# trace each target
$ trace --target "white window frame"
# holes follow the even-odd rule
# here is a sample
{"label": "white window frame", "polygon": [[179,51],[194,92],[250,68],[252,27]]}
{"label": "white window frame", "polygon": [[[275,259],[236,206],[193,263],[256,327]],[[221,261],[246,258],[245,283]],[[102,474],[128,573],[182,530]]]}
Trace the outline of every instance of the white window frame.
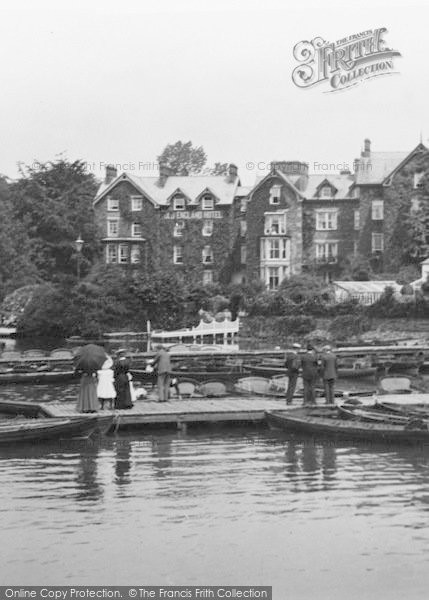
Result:
{"label": "white window frame", "polygon": [[[269,291],[273,291],[277,290],[282,280],[281,278],[281,274],[280,267],[278,266],[268,266],[267,269],[267,284]],[[276,277],[277,281],[276,285],[271,285],[271,275],[273,272],[273,279]],[[276,272],[276,275],[274,275],[274,272]]]}
{"label": "white window frame", "polygon": [[354,230],[360,230],[360,211],[359,209],[355,209],[354,212]]}
{"label": "white window frame", "polygon": [[247,262],[247,249],[246,245],[242,245],[240,249],[240,260],[241,264],[246,264]]}
{"label": "white window frame", "polygon": [[422,172],[418,172],[414,173],[413,180],[413,188],[416,189],[420,189],[424,186],[420,182],[424,175],[424,174],[423,170]]}
{"label": "white window frame", "polygon": [[130,260],[131,264],[139,264],[141,261],[141,246],[138,244],[133,244],[131,247],[130,256]]}
{"label": "white window frame", "polygon": [[131,212],[138,212],[142,210],[143,206],[143,196],[139,196],[135,195],[137,196],[132,196],[130,197],[131,201]]}
{"label": "white window frame", "polygon": [[240,234],[242,237],[246,236],[247,232],[247,221],[245,220],[241,220],[240,223]]}
{"label": "white window frame", "polygon": [[119,244],[118,253],[118,264],[128,264],[130,259],[130,249],[128,244]]}
{"label": "white window frame", "polygon": [[175,223],[173,231],[173,237],[182,237],[183,235],[183,231],[185,227],[185,222],[184,220],[180,220]]}
{"label": "white window frame", "polygon": [[109,196],[107,198],[107,211],[110,212],[119,212],[119,200],[120,199]]}
{"label": "white window frame", "polygon": [[135,222],[133,222],[131,228],[131,237],[140,238],[142,237],[142,227],[141,223]]}
{"label": "white window frame", "polygon": [[213,196],[207,194],[202,197],[201,202],[201,209],[204,211],[213,211],[215,207],[215,204]]}
{"label": "white window frame", "polygon": [[115,244],[107,244],[106,247],[106,263],[109,264],[117,264],[118,262],[118,246]]}
{"label": "white window frame", "polygon": [[207,269],[203,270],[203,285],[205,285],[213,283],[213,271]]}
{"label": "white window frame", "polygon": [[371,216],[372,220],[378,220],[376,221],[383,220],[384,218],[384,202],[385,201],[377,199],[379,200],[372,200],[371,207]]}
{"label": "white window frame", "polygon": [[333,231],[337,230],[338,226],[338,209],[316,209],[316,231]]}
{"label": "white window frame", "polygon": [[173,260],[174,264],[183,264],[183,250],[182,246],[175,245],[174,247],[173,245]]}
{"label": "white window frame", "polygon": [[173,198],[173,210],[181,212],[185,211],[186,207],[186,201],[184,196],[182,195],[178,195]]}
{"label": "white window frame", "polygon": [[282,188],[281,184],[274,184],[270,189],[270,200],[269,198],[270,205],[280,205],[281,193]]}
{"label": "white window frame", "polygon": [[118,237],[119,237],[119,220],[117,217],[116,219],[108,218],[107,221],[107,237],[113,238]]}
{"label": "white window frame", "polygon": [[324,198],[332,198],[333,196],[333,192],[332,188],[328,185],[323,185],[321,189],[320,188],[320,193],[319,197]]}
{"label": "white window frame", "polygon": [[203,264],[213,264],[214,261],[213,256],[213,251],[210,245],[205,245],[202,251],[202,260]]}
{"label": "white window frame", "polygon": [[338,258],[338,242],[334,241],[325,241],[321,242],[315,242],[316,250],[316,262],[321,263],[332,264],[337,262]]}
{"label": "white window frame", "polygon": [[214,225],[214,221],[210,219],[208,219],[203,221],[202,235],[205,237],[211,237],[213,233]]}
{"label": "white window frame", "polygon": [[372,233],[371,244],[371,248],[373,253],[378,252],[383,252],[384,250],[384,233],[374,232]]}
{"label": "white window frame", "polygon": [[264,231],[265,235],[285,235],[287,226],[287,219],[286,212],[274,212],[272,213],[265,213],[264,216],[265,217],[264,224]]}

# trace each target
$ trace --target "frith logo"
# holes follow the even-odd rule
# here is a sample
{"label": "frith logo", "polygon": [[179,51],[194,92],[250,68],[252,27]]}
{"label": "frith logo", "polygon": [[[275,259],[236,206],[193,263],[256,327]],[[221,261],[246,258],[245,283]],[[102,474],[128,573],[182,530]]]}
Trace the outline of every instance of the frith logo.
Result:
{"label": "frith logo", "polygon": [[365,80],[383,75],[390,75],[395,73],[393,59],[401,56],[399,52],[386,47],[383,35],[388,31],[385,27],[352,35],[332,43],[317,37],[310,41],[303,41],[296,44],[293,50],[294,58],[300,63],[294,70],[292,74],[292,80],[298,87],[307,88],[323,82],[329,82],[331,88],[326,92],[333,92],[349,88]]}

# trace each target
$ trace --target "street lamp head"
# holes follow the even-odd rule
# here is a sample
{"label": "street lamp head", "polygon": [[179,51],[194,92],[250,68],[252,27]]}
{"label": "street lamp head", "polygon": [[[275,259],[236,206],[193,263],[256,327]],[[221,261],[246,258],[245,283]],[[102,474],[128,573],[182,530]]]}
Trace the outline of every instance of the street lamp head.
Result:
{"label": "street lamp head", "polygon": [[80,253],[82,249],[84,242],[81,238],[80,234],[79,236],[75,241],[75,247],[77,252]]}

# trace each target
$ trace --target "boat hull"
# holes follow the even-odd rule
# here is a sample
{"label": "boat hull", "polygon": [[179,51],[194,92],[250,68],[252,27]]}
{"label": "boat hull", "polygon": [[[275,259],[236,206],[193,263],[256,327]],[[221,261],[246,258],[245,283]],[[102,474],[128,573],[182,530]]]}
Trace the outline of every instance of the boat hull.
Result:
{"label": "boat hull", "polygon": [[272,411],[266,413],[268,424],[286,431],[294,431],[308,434],[314,436],[319,436],[351,440],[368,441],[381,443],[388,442],[411,444],[422,443],[429,443],[429,431],[426,425],[424,430],[419,428],[411,429],[401,425],[359,422],[332,417],[314,415],[304,409],[294,409],[287,411]]}
{"label": "boat hull", "polygon": [[56,440],[68,438],[85,438],[95,431],[98,425],[98,420],[96,416],[81,417],[61,419],[52,418],[31,420],[27,419],[0,425],[0,444],[32,443],[51,440]]}
{"label": "boat hull", "polygon": [[48,371],[42,372],[18,372],[0,373],[0,384],[9,384],[24,383],[33,384],[56,383],[66,382],[78,378],[74,371]]}
{"label": "boat hull", "polygon": [[[337,370],[338,378],[350,379],[351,378],[369,378],[375,376],[377,369],[376,367],[351,368],[345,367],[339,367]],[[245,365],[246,368],[254,375],[270,378],[277,375],[287,374],[287,369],[284,367],[269,366],[261,365]]]}

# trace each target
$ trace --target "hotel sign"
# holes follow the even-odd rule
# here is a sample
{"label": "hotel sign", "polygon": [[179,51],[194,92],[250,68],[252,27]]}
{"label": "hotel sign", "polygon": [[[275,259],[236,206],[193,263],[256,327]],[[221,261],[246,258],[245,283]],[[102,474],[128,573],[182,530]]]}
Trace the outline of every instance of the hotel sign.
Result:
{"label": "hotel sign", "polygon": [[165,214],[164,218],[168,220],[175,220],[198,219],[222,219],[222,211],[173,211]]}

